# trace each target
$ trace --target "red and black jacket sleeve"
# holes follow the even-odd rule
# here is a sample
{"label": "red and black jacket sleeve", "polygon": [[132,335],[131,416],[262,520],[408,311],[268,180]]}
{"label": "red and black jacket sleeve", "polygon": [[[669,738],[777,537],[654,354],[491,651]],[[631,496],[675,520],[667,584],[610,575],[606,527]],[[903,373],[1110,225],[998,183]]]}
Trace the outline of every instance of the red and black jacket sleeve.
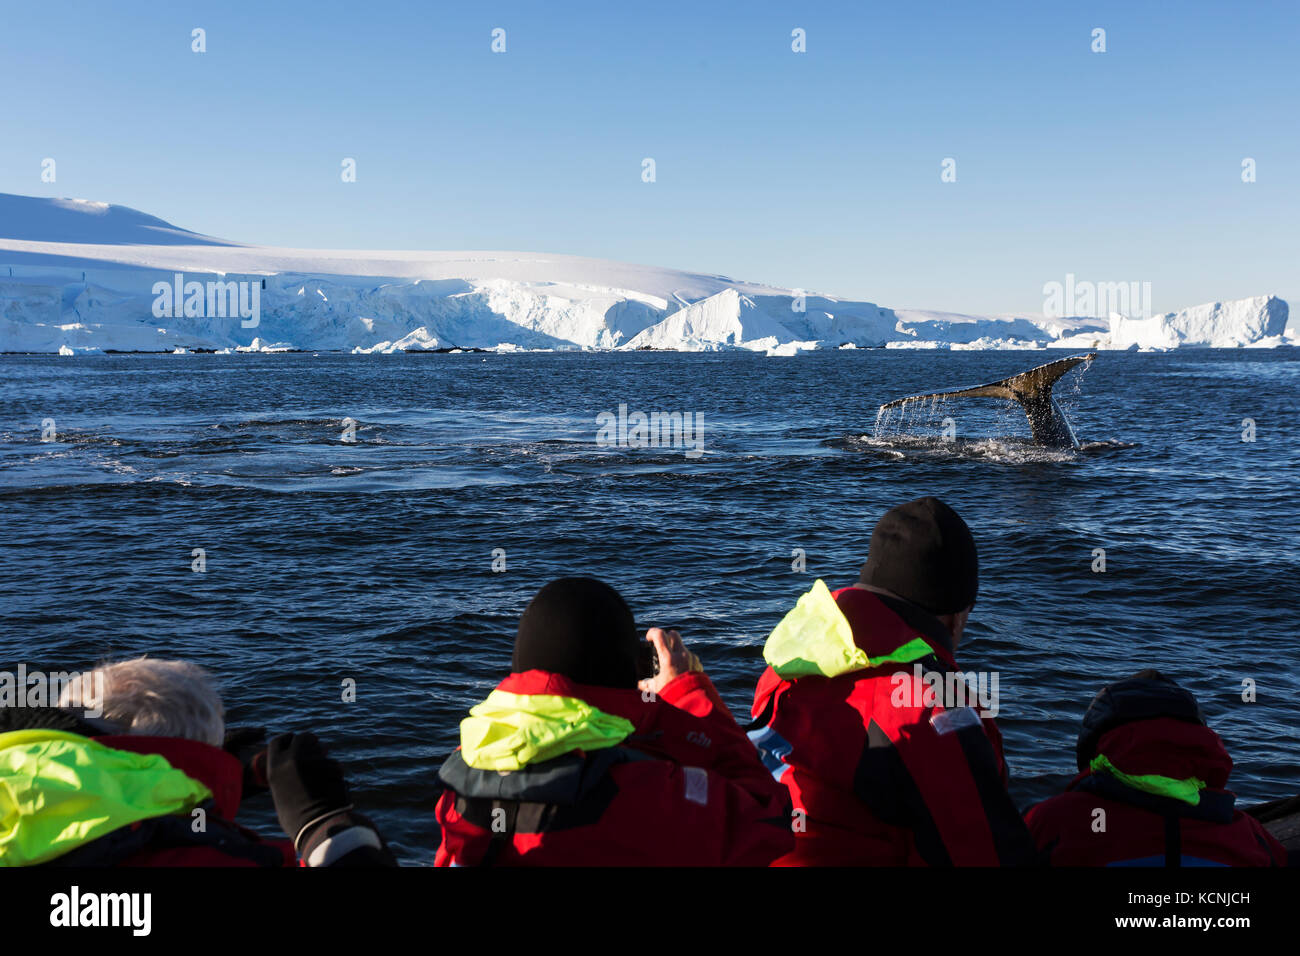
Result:
{"label": "red and black jacket sleeve", "polygon": [[888,727],[869,717],[867,737],[854,778],[854,792],[882,822],[911,830],[917,854],[929,865],[988,866],[1030,865],[1038,860],[1034,842],[1006,788],[1004,765],[982,722],[971,709],[940,712],[939,720],[924,719],[904,726]]}

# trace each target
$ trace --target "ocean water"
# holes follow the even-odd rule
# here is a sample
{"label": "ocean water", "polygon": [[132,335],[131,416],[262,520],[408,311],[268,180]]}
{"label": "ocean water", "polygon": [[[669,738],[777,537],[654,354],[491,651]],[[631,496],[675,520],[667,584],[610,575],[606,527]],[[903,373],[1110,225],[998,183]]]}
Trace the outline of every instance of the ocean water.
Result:
{"label": "ocean water", "polygon": [[[1003,378],[1059,354],[863,350],[776,357],[748,354],[551,354],[0,357],[0,665],[67,670],[139,653],[191,658],[220,678],[231,724],[318,731],[348,768],[356,804],[375,817],[405,863],[429,863],[439,840],[432,816],[437,765],[456,745],[459,719],[507,672],[516,618],[538,587],[560,574],[592,574],[618,587],[643,625],[679,627],[739,717],[746,718],[766,634],[818,576],[834,588],[854,581],[874,522],[893,503],[938,494],[966,517],[980,545],[982,589],[958,657],[964,670],[998,673],[998,704],[1017,801],[1023,806],[1057,791],[1071,777],[1078,719],[1101,683],[1153,665],[1193,689],[1236,761],[1232,783],[1244,805],[1299,792],[1300,658],[1294,617],[1300,604],[1300,355],[1295,350],[1107,354],[1056,388],[1086,449],[1079,453],[1032,449],[1022,413],[994,402],[948,403],[876,434],[876,406],[903,395]],[[598,414],[689,412],[703,447],[615,447],[598,440]],[[247,823],[274,829],[268,799],[246,804]],[[1255,441],[1243,441],[1243,419],[1254,420]],[[1105,572],[1093,571],[1096,548],[1105,549]],[[1242,701],[1243,682],[1254,682],[1255,702]],[[207,570],[191,570],[200,547]]]}

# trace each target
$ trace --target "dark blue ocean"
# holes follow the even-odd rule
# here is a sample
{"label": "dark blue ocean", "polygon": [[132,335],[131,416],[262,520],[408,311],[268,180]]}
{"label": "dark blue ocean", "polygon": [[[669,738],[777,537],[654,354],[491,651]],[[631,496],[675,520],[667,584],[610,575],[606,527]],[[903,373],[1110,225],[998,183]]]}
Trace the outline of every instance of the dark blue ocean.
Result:
{"label": "dark blue ocean", "polygon": [[[1192,688],[1235,759],[1234,786],[1244,805],[1300,792],[1300,648],[1295,620],[1300,603],[1300,351],[1107,353],[1057,386],[1085,450],[1046,453],[1027,446],[1024,416],[993,403],[948,404],[896,434],[874,435],[877,405],[901,395],[998,379],[1046,360],[1044,353],[845,351],[783,358],[741,353],[538,354],[0,357],[0,661],[67,670],[139,653],[194,659],[219,676],[231,723],[318,731],[348,768],[357,805],[375,817],[405,863],[432,860],[435,768],[457,742],[457,722],[507,671],[516,619],[534,590],[560,574],[597,575],[622,591],[643,626],[677,626],[742,720],[760,670],[764,636],[818,576],[834,588],[854,581],[875,519],[893,503],[938,494],[966,517],[980,546],[982,587],[959,658],[964,670],[996,672],[1014,794],[1022,807],[1055,791],[1071,777],[1077,720],[1101,683],[1154,665]],[[597,442],[597,415],[629,411],[689,413],[702,419],[703,454],[680,448],[611,447]],[[248,823],[274,827],[266,797],[247,805]],[[344,680],[356,681],[356,702],[341,701]],[[206,571],[191,570],[195,548],[205,549]],[[1257,700],[1242,702],[1243,681],[1254,681]],[[1105,549],[1106,571],[1093,571],[1095,548]],[[1243,441],[1243,419],[1255,422],[1255,441]],[[935,436],[948,416],[956,441]],[[504,550],[505,571],[493,571],[494,549]]]}

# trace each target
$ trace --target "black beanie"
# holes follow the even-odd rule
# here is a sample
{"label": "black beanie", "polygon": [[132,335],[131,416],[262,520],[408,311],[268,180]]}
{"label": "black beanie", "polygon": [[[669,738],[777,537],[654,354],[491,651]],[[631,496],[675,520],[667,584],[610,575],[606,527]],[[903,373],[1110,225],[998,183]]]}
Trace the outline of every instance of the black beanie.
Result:
{"label": "black beanie", "polygon": [[512,671],[516,673],[538,669],[560,674],[582,684],[619,688],[635,688],[638,680],[637,654],[639,647],[633,616],[623,599],[613,588],[591,578],[571,577],[556,580],[542,588],[529,604],[521,617],[513,652]]}
{"label": "black beanie", "polygon": [[1098,692],[1085,713],[1076,747],[1076,760],[1080,771],[1087,770],[1096,754],[1101,738],[1112,729],[1127,723],[1165,717],[1203,725],[1205,721],[1195,697],[1171,679],[1155,670],[1148,669],[1105,686]]}
{"label": "black beanie", "polygon": [[978,588],[978,563],[975,542],[968,527],[958,514],[935,497],[926,497],[897,506],[886,513],[875,526],[870,541],[868,558],[861,571],[859,580],[862,584],[884,589],[936,615],[957,613],[973,605]]}

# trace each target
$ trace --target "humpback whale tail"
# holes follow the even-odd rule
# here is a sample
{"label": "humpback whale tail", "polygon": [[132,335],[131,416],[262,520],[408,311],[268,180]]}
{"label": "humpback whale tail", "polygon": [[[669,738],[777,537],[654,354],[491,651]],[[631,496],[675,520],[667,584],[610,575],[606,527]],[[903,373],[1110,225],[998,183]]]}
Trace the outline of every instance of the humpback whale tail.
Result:
{"label": "humpback whale tail", "polygon": [[973,387],[906,397],[880,406],[880,412],[916,401],[971,397],[988,397],[1005,399],[1017,402],[1026,412],[1034,442],[1045,446],[1061,448],[1079,448],[1079,443],[1067,419],[1051,394],[1052,387],[1062,376],[1080,364],[1091,361],[1097,357],[1095,352],[1070,357],[1051,362],[1003,380]]}

